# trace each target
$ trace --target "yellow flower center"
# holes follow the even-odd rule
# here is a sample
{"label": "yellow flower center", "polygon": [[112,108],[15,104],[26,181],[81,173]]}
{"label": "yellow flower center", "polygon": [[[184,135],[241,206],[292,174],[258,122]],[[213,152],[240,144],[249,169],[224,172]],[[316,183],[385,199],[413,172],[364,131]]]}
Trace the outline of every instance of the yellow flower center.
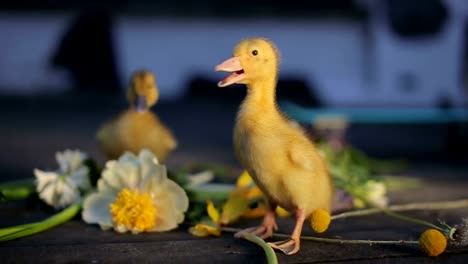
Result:
{"label": "yellow flower center", "polygon": [[310,217],[310,225],[313,230],[318,233],[322,233],[326,231],[330,225],[331,219],[329,212],[323,209],[318,209],[314,211],[313,212]]}
{"label": "yellow flower center", "polygon": [[428,255],[429,256],[437,256],[444,252],[447,246],[447,240],[445,236],[439,231],[435,229],[429,229],[422,233],[422,234],[419,239],[419,245],[422,251]]}
{"label": "yellow flower center", "polygon": [[118,226],[124,226],[134,232],[140,232],[149,230],[153,228],[155,224],[156,213],[156,209],[150,196],[146,193],[141,193],[137,190],[130,190],[126,188],[119,193],[114,202],[110,205],[110,209],[113,219],[114,224]]}

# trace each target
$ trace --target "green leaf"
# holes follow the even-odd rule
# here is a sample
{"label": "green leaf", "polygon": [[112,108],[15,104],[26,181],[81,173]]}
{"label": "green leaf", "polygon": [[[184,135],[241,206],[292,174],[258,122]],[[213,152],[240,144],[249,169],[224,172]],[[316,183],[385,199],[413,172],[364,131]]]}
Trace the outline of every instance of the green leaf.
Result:
{"label": "green leaf", "polygon": [[4,228],[0,228],[0,242],[5,242],[11,240],[20,238],[35,234],[49,229],[59,225],[68,221],[74,217],[81,209],[81,201],[71,205],[65,209],[58,213],[42,221],[37,222],[29,224],[22,225]]}

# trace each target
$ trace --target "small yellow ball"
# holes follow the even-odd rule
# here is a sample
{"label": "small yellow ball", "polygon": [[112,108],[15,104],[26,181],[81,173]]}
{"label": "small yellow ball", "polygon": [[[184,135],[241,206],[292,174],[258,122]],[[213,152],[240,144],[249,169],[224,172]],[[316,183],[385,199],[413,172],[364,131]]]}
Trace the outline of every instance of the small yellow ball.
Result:
{"label": "small yellow ball", "polygon": [[326,231],[330,225],[331,219],[329,212],[323,209],[320,209],[313,211],[310,217],[310,225],[313,230],[318,233],[322,233]]}
{"label": "small yellow ball", "polygon": [[445,236],[439,231],[435,229],[429,229],[422,233],[419,239],[419,246],[420,248],[426,255],[431,256],[437,256],[444,252],[447,246],[447,240]]}

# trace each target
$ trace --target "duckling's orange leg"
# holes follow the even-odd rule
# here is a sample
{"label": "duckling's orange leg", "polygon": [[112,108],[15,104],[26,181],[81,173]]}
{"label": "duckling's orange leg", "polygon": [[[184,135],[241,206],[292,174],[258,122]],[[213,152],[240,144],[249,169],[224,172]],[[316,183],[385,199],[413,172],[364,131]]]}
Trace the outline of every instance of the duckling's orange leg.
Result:
{"label": "duckling's orange leg", "polygon": [[272,248],[280,250],[284,253],[288,255],[290,255],[294,254],[298,252],[300,248],[300,238],[304,221],[305,221],[305,213],[303,209],[297,209],[296,212],[296,224],[290,239],[287,240],[270,243],[268,243]]}
{"label": "duckling's orange leg", "polygon": [[265,239],[272,236],[273,232],[277,230],[278,228],[275,218],[276,218],[275,213],[275,211],[276,205],[270,204],[266,212],[261,226],[254,227],[245,229],[238,232],[233,236],[238,237],[242,237],[242,233],[250,233],[254,235],[258,236],[263,239]]}

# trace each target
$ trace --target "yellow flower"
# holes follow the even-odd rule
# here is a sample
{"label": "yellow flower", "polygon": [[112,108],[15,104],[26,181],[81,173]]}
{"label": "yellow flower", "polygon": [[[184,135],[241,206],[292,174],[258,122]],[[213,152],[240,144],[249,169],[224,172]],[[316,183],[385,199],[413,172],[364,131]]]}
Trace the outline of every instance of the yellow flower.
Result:
{"label": "yellow flower", "polygon": [[422,233],[419,239],[419,244],[420,248],[423,252],[429,256],[437,256],[444,252],[446,248],[447,244],[447,240],[445,236],[439,231],[435,229],[429,229]]}
{"label": "yellow flower", "polygon": [[323,209],[317,209],[311,214],[310,219],[310,225],[313,230],[318,233],[322,233],[326,231],[330,225],[331,219],[329,212]]}
{"label": "yellow flower", "polygon": [[189,228],[189,232],[193,235],[200,237],[215,236],[220,236],[221,234],[221,232],[217,227],[211,226],[207,224],[198,224],[193,227]]}
{"label": "yellow flower", "polygon": [[117,160],[108,161],[101,177],[98,182],[98,191],[88,196],[84,202],[82,216],[85,222],[91,224],[99,224],[103,230],[112,228],[116,231],[122,233],[129,231],[135,234],[142,232],[167,231],[176,228],[184,219],[184,214],[188,208],[188,198],[184,190],[172,180],[168,179],[165,166],[158,164],[157,158],[149,150],[142,150],[138,156],[128,152],[124,154]]}

